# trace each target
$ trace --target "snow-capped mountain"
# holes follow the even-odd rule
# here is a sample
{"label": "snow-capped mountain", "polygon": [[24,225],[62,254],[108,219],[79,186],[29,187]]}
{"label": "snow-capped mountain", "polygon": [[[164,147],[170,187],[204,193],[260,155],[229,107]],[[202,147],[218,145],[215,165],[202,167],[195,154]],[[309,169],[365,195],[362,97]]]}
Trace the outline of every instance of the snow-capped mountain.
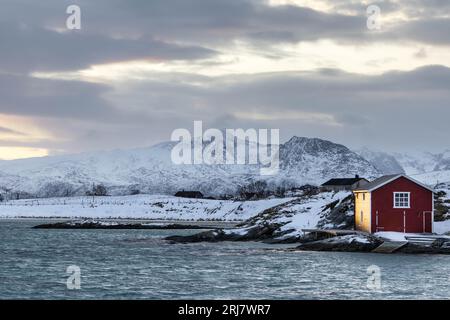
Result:
{"label": "snow-capped mountain", "polygon": [[239,188],[257,180],[265,180],[269,186],[274,188],[280,185],[289,186],[300,186],[308,183],[319,184],[330,178],[337,177],[351,177],[357,174],[370,179],[378,176],[382,173],[361,156],[351,151],[345,146],[319,139],[294,137],[286,143],[280,146],[280,170],[276,176],[260,176],[259,165],[175,165],[171,160],[171,152],[175,142],[162,143],[149,148],[110,151],[6,161],[0,161],[0,192],[4,195],[27,197],[42,197],[83,195],[95,184],[103,184],[111,195],[129,194],[138,192],[145,193],[173,194],[180,190],[199,190],[206,195],[217,196],[227,194],[235,194]]}
{"label": "snow-capped mountain", "polygon": [[450,182],[450,151],[448,150],[441,153],[418,152],[403,154],[398,153],[394,155],[405,170],[407,174],[422,182],[433,186],[443,182]]}
{"label": "snow-capped mountain", "polygon": [[434,171],[437,171],[450,170],[450,149],[449,149],[444,152],[436,156],[437,160],[437,163],[434,169]]}
{"label": "snow-capped mountain", "polygon": [[356,152],[359,154],[370,162],[384,174],[404,173],[411,176],[420,181],[431,186],[444,182],[450,182],[450,150],[440,153],[421,152],[417,151],[408,153],[396,153],[390,154],[383,152],[374,151],[365,148]]}
{"label": "snow-capped mountain", "polygon": [[394,156],[384,152],[376,151],[371,150],[367,148],[363,148],[363,149],[355,151],[360,155],[367,160],[385,175],[396,174],[400,173],[404,174],[405,172],[403,167],[397,160]]}
{"label": "snow-capped mountain", "polygon": [[282,176],[285,179],[292,179],[313,184],[319,184],[330,178],[337,177],[353,177],[357,175],[371,179],[380,176],[381,172],[365,159],[359,155],[342,145],[316,138],[293,137],[287,142],[280,146],[280,157]]}
{"label": "snow-capped mountain", "polygon": [[435,169],[438,163],[438,156],[435,154],[427,152],[410,152],[408,153],[394,153],[392,154],[401,165],[403,168],[406,174],[411,175],[422,174],[422,173],[435,171]]}

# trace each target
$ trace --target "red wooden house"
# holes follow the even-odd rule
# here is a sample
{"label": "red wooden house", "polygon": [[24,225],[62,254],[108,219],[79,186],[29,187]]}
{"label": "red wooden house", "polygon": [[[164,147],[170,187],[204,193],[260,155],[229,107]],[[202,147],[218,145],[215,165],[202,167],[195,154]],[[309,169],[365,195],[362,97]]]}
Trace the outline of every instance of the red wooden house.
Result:
{"label": "red wooden house", "polygon": [[383,231],[392,231],[408,233],[433,233],[434,209],[434,193],[432,189],[425,185],[405,175],[400,174],[396,175],[390,175],[382,177],[353,191],[355,198],[355,229],[372,233]]}

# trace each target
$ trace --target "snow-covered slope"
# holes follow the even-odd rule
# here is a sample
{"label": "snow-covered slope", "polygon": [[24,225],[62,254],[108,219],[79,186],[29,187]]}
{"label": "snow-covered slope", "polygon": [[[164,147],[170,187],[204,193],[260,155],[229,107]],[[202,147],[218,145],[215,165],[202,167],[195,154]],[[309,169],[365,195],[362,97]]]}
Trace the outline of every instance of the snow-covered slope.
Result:
{"label": "snow-covered slope", "polygon": [[172,196],[156,195],[136,195],[134,196],[102,197],[84,197],[54,198],[27,200],[16,200],[0,203],[0,218],[34,217],[59,218],[122,218],[145,219],[181,220],[216,220],[239,221],[245,220],[267,209],[292,200],[292,198],[259,200],[255,201],[233,201],[177,198]]}
{"label": "snow-covered slope", "polygon": [[390,154],[383,152],[372,151],[366,148],[356,151],[359,154],[370,162],[384,174],[405,173],[426,184],[433,186],[439,183],[446,182],[450,182],[450,151],[448,150],[441,153],[420,152],[418,151],[407,153],[396,153]]}
{"label": "snow-covered slope", "polygon": [[436,156],[437,160],[437,163],[434,169],[435,171],[439,171],[450,170],[450,149],[447,149],[446,151]]}
{"label": "snow-covered slope", "polygon": [[443,183],[450,182],[450,170],[447,170],[443,171],[434,171],[420,174],[412,175],[413,178],[421,182],[431,186],[435,186],[441,183]]}
{"label": "snow-covered slope", "polygon": [[364,159],[344,146],[323,140],[295,137],[280,147],[280,157],[281,169],[276,176],[260,176],[259,165],[174,165],[170,156],[174,143],[162,143],[149,148],[89,153],[8,161],[0,161],[0,193],[8,198],[15,197],[19,193],[22,198],[29,197],[81,196],[95,184],[104,184],[110,195],[125,195],[137,192],[155,194],[173,194],[180,190],[198,190],[207,195],[218,196],[226,194],[235,194],[239,188],[253,181],[266,180],[272,189],[280,185],[289,186],[300,186],[308,183],[319,184],[330,178],[339,177],[350,177],[356,174],[369,178],[375,178],[381,173]]}
{"label": "snow-covered slope", "polygon": [[405,171],[401,164],[397,160],[394,156],[384,152],[376,151],[369,150],[368,148],[363,148],[363,149],[355,151],[360,155],[367,160],[385,175],[405,173]]}
{"label": "snow-covered slope", "polygon": [[447,150],[441,153],[420,152],[398,153],[394,153],[393,155],[402,166],[407,174],[411,175],[427,173],[437,171],[450,170],[450,150]]}

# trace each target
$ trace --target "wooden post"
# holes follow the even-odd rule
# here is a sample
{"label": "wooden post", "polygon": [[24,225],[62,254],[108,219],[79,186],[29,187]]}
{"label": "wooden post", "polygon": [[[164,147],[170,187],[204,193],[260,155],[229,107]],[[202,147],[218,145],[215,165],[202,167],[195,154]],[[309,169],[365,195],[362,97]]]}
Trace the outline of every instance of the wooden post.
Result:
{"label": "wooden post", "polygon": [[406,211],[403,212],[404,218],[403,216],[404,228],[404,233],[406,233]]}

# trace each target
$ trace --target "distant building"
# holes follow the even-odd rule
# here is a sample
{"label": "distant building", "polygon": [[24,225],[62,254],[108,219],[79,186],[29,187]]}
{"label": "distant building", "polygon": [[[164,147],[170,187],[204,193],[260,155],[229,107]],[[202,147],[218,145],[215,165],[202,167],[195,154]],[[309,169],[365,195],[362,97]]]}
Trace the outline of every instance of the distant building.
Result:
{"label": "distant building", "polygon": [[407,233],[433,233],[434,211],[434,191],[427,186],[403,174],[384,176],[353,191],[355,198],[355,228],[358,230],[373,233],[383,231],[391,231]]}
{"label": "distant building", "polygon": [[201,192],[197,191],[180,191],[175,194],[176,197],[191,198],[204,198],[204,196]]}
{"label": "distant building", "polygon": [[354,178],[338,178],[332,179],[328,181],[321,185],[321,189],[324,191],[350,191],[363,186],[369,183],[367,179],[359,177],[357,174]]}

